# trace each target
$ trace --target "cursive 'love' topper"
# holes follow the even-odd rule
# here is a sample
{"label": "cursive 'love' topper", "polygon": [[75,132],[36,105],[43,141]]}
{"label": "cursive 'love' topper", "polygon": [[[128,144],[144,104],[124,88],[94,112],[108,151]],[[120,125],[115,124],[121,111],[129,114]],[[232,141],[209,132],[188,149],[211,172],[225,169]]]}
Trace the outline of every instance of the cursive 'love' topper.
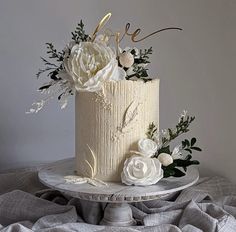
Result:
{"label": "cursive 'love' topper", "polygon": [[[109,38],[113,36],[115,36],[116,39],[115,40],[118,45],[123,39],[126,35],[130,37],[132,42],[139,42],[144,40],[150,37],[163,31],[172,30],[182,30],[182,28],[176,27],[169,27],[160,29],[153,32],[147,35],[140,38],[137,38],[137,37],[141,32],[142,30],[139,28],[134,31],[135,32],[130,32],[130,28],[131,24],[129,23],[127,23],[125,27],[125,28],[124,32],[122,36],[119,35],[122,33],[118,32],[113,33],[110,31],[112,30],[106,31],[111,33],[108,36]],[[105,25],[109,20],[112,14],[110,13],[108,13],[102,18],[96,27],[91,37],[91,39],[92,43],[95,39],[97,34]],[[118,40],[117,38],[118,36]]]}

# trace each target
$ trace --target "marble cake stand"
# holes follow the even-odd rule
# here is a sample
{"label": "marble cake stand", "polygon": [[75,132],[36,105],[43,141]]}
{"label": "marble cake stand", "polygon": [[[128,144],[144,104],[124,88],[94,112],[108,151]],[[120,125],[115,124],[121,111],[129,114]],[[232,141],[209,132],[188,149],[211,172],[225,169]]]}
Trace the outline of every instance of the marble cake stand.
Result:
{"label": "marble cake stand", "polygon": [[169,194],[182,190],[196,183],[199,177],[198,169],[192,167],[189,168],[186,175],[180,178],[172,178],[163,179],[154,185],[144,187],[132,186],[128,186],[118,183],[109,182],[107,186],[102,186],[96,187],[86,183],[84,184],[76,184],[66,183],[64,177],[70,175],[74,175],[75,168],[74,165],[75,162],[73,158],[65,161],[57,163],[57,164],[39,171],[39,180],[45,185],[73,197],[85,200],[99,202],[106,202],[108,203],[105,209],[104,216],[100,224],[115,226],[128,226],[135,225],[135,222],[133,218],[131,209],[128,203],[145,201],[163,198]]}

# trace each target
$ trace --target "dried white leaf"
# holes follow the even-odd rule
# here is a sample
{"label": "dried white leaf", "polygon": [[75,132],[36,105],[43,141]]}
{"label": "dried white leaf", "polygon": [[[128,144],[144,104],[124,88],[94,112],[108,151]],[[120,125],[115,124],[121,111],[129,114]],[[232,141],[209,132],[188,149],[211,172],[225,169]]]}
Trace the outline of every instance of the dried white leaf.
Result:
{"label": "dried white leaf", "polygon": [[105,186],[103,185],[107,186],[108,184],[102,181],[95,178],[91,178],[78,176],[74,175],[67,175],[69,176],[65,176],[64,178],[66,182],[66,183],[75,184],[83,184],[87,183],[92,185],[95,186]]}
{"label": "dried white leaf", "polygon": [[93,179],[96,176],[97,172],[97,161],[95,155],[93,151],[87,143],[88,150],[89,148],[89,153],[86,153],[86,157],[89,158],[85,160],[86,165],[87,163],[88,169],[86,170],[87,172],[88,177]]}
{"label": "dried white leaf", "polygon": [[79,184],[87,183],[87,179],[79,176],[71,175],[69,176],[65,176],[64,178],[66,182],[66,183]]}
{"label": "dried white leaf", "polygon": [[85,165],[86,163],[88,168],[86,170],[86,175],[91,178],[93,177],[93,168],[91,164],[90,164],[88,160],[85,160]]}
{"label": "dried white leaf", "polygon": [[93,151],[87,143],[87,146],[90,152],[92,158],[93,166],[93,173],[92,178],[94,178],[96,176],[97,172],[97,163],[95,155]]}
{"label": "dried white leaf", "polygon": [[141,103],[139,103],[135,101],[133,101],[128,107],[126,111],[124,116],[123,123],[121,130],[123,132],[129,128],[130,128],[130,127],[135,121],[136,117],[138,114],[138,108],[140,104]]}

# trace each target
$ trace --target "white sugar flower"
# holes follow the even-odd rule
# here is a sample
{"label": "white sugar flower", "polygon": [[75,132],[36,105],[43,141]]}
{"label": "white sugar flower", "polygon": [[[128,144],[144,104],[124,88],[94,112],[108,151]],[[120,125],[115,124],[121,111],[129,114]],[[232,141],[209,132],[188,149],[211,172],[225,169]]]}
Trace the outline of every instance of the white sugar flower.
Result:
{"label": "white sugar flower", "polygon": [[162,129],[161,134],[162,132],[163,137],[165,137],[168,141],[170,138],[169,131],[166,129]]}
{"label": "white sugar flower", "polygon": [[158,155],[158,159],[163,166],[167,166],[173,163],[173,159],[172,156],[166,153],[162,153]]}
{"label": "white sugar flower", "polygon": [[115,55],[111,48],[110,48],[103,43],[93,42],[80,42],[80,44],[77,44],[72,47],[69,57],[64,59],[64,64],[66,71],[71,77],[73,80],[74,86],[77,91],[90,91],[92,92],[101,90],[104,82],[109,81],[115,81],[124,80],[126,75],[125,71],[122,68],[118,67],[118,63]]}
{"label": "white sugar flower", "polygon": [[182,154],[181,149],[182,151],[182,145],[178,145],[173,149],[172,154],[172,158],[174,159],[178,159],[182,158]]}
{"label": "white sugar flower", "polygon": [[149,157],[153,156],[156,152],[158,148],[157,143],[150,139],[146,138],[142,139],[141,138],[138,142],[138,148],[139,152],[147,156],[148,157]]}
{"label": "white sugar flower", "polygon": [[156,143],[158,147],[157,151],[158,150],[163,146],[161,145],[163,145],[161,136],[159,132],[156,132],[153,136],[153,138]]}
{"label": "white sugar flower", "polygon": [[119,61],[121,65],[122,66],[126,68],[130,68],[134,63],[134,56],[129,52],[124,52],[120,54],[119,57]]}
{"label": "white sugar flower", "polygon": [[180,116],[179,121],[180,123],[181,119],[186,120],[187,116],[187,112],[188,114],[187,110],[183,110],[183,111]]}
{"label": "white sugar flower", "polygon": [[132,156],[125,161],[123,171],[121,175],[122,183],[126,184],[127,185],[132,185],[145,186],[155,184],[161,179],[163,178],[163,171],[161,167],[161,163],[155,158],[151,158],[139,156]]}

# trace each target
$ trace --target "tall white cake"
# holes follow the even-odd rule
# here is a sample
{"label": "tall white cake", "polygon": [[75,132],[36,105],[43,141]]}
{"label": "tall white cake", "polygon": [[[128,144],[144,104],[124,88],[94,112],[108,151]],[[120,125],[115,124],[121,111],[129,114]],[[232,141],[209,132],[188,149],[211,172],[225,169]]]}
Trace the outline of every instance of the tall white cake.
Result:
{"label": "tall white cake", "polygon": [[153,51],[152,47],[147,48],[127,47],[121,47],[121,41],[125,38],[137,43],[160,32],[168,30],[182,30],[181,28],[173,27],[163,28],[143,37],[139,35],[140,29],[136,29],[132,34],[130,30],[130,23],[125,24],[125,33],[104,27],[111,17],[111,13],[107,13],[99,22],[93,32],[87,33],[82,19],[73,32],[71,40],[61,52],[57,50],[52,43],[46,43],[48,57],[42,59],[45,67],[36,74],[37,78],[45,73],[51,79],[40,87],[39,91],[48,96],[32,104],[32,108],[26,113],[36,113],[41,110],[48,101],[57,95],[61,108],[65,108],[71,95],[75,96],[75,127],[76,175],[64,176],[66,182],[77,184],[90,184],[94,186],[107,185],[107,182],[120,182],[126,185],[146,186],[155,184],[163,178],[184,176],[188,166],[199,164],[198,160],[192,160],[192,150],[201,151],[195,144],[197,139],[184,140],[172,150],[170,144],[172,140],[189,131],[188,127],[195,118],[188,116],[186,110],[182,113],[175,128],[162,130],[159,134],[159,79],[152,79],[148,73],[148,65]]}
{"label": "tall white cake", "polygon": [[104,83],[104,90],[99,92],[76,92],[75,111],[76,151],[76,167],[78,175],[98,179],[104,181],[120,181],[120,176],[123,167],[124,161],[129,155],[130,150],[137,150],[137,143],[139,139],[144,137],[150,122],[153,122],[159,126],[159,78],[145,83],[142,81],[128,81],[108,82]]}

